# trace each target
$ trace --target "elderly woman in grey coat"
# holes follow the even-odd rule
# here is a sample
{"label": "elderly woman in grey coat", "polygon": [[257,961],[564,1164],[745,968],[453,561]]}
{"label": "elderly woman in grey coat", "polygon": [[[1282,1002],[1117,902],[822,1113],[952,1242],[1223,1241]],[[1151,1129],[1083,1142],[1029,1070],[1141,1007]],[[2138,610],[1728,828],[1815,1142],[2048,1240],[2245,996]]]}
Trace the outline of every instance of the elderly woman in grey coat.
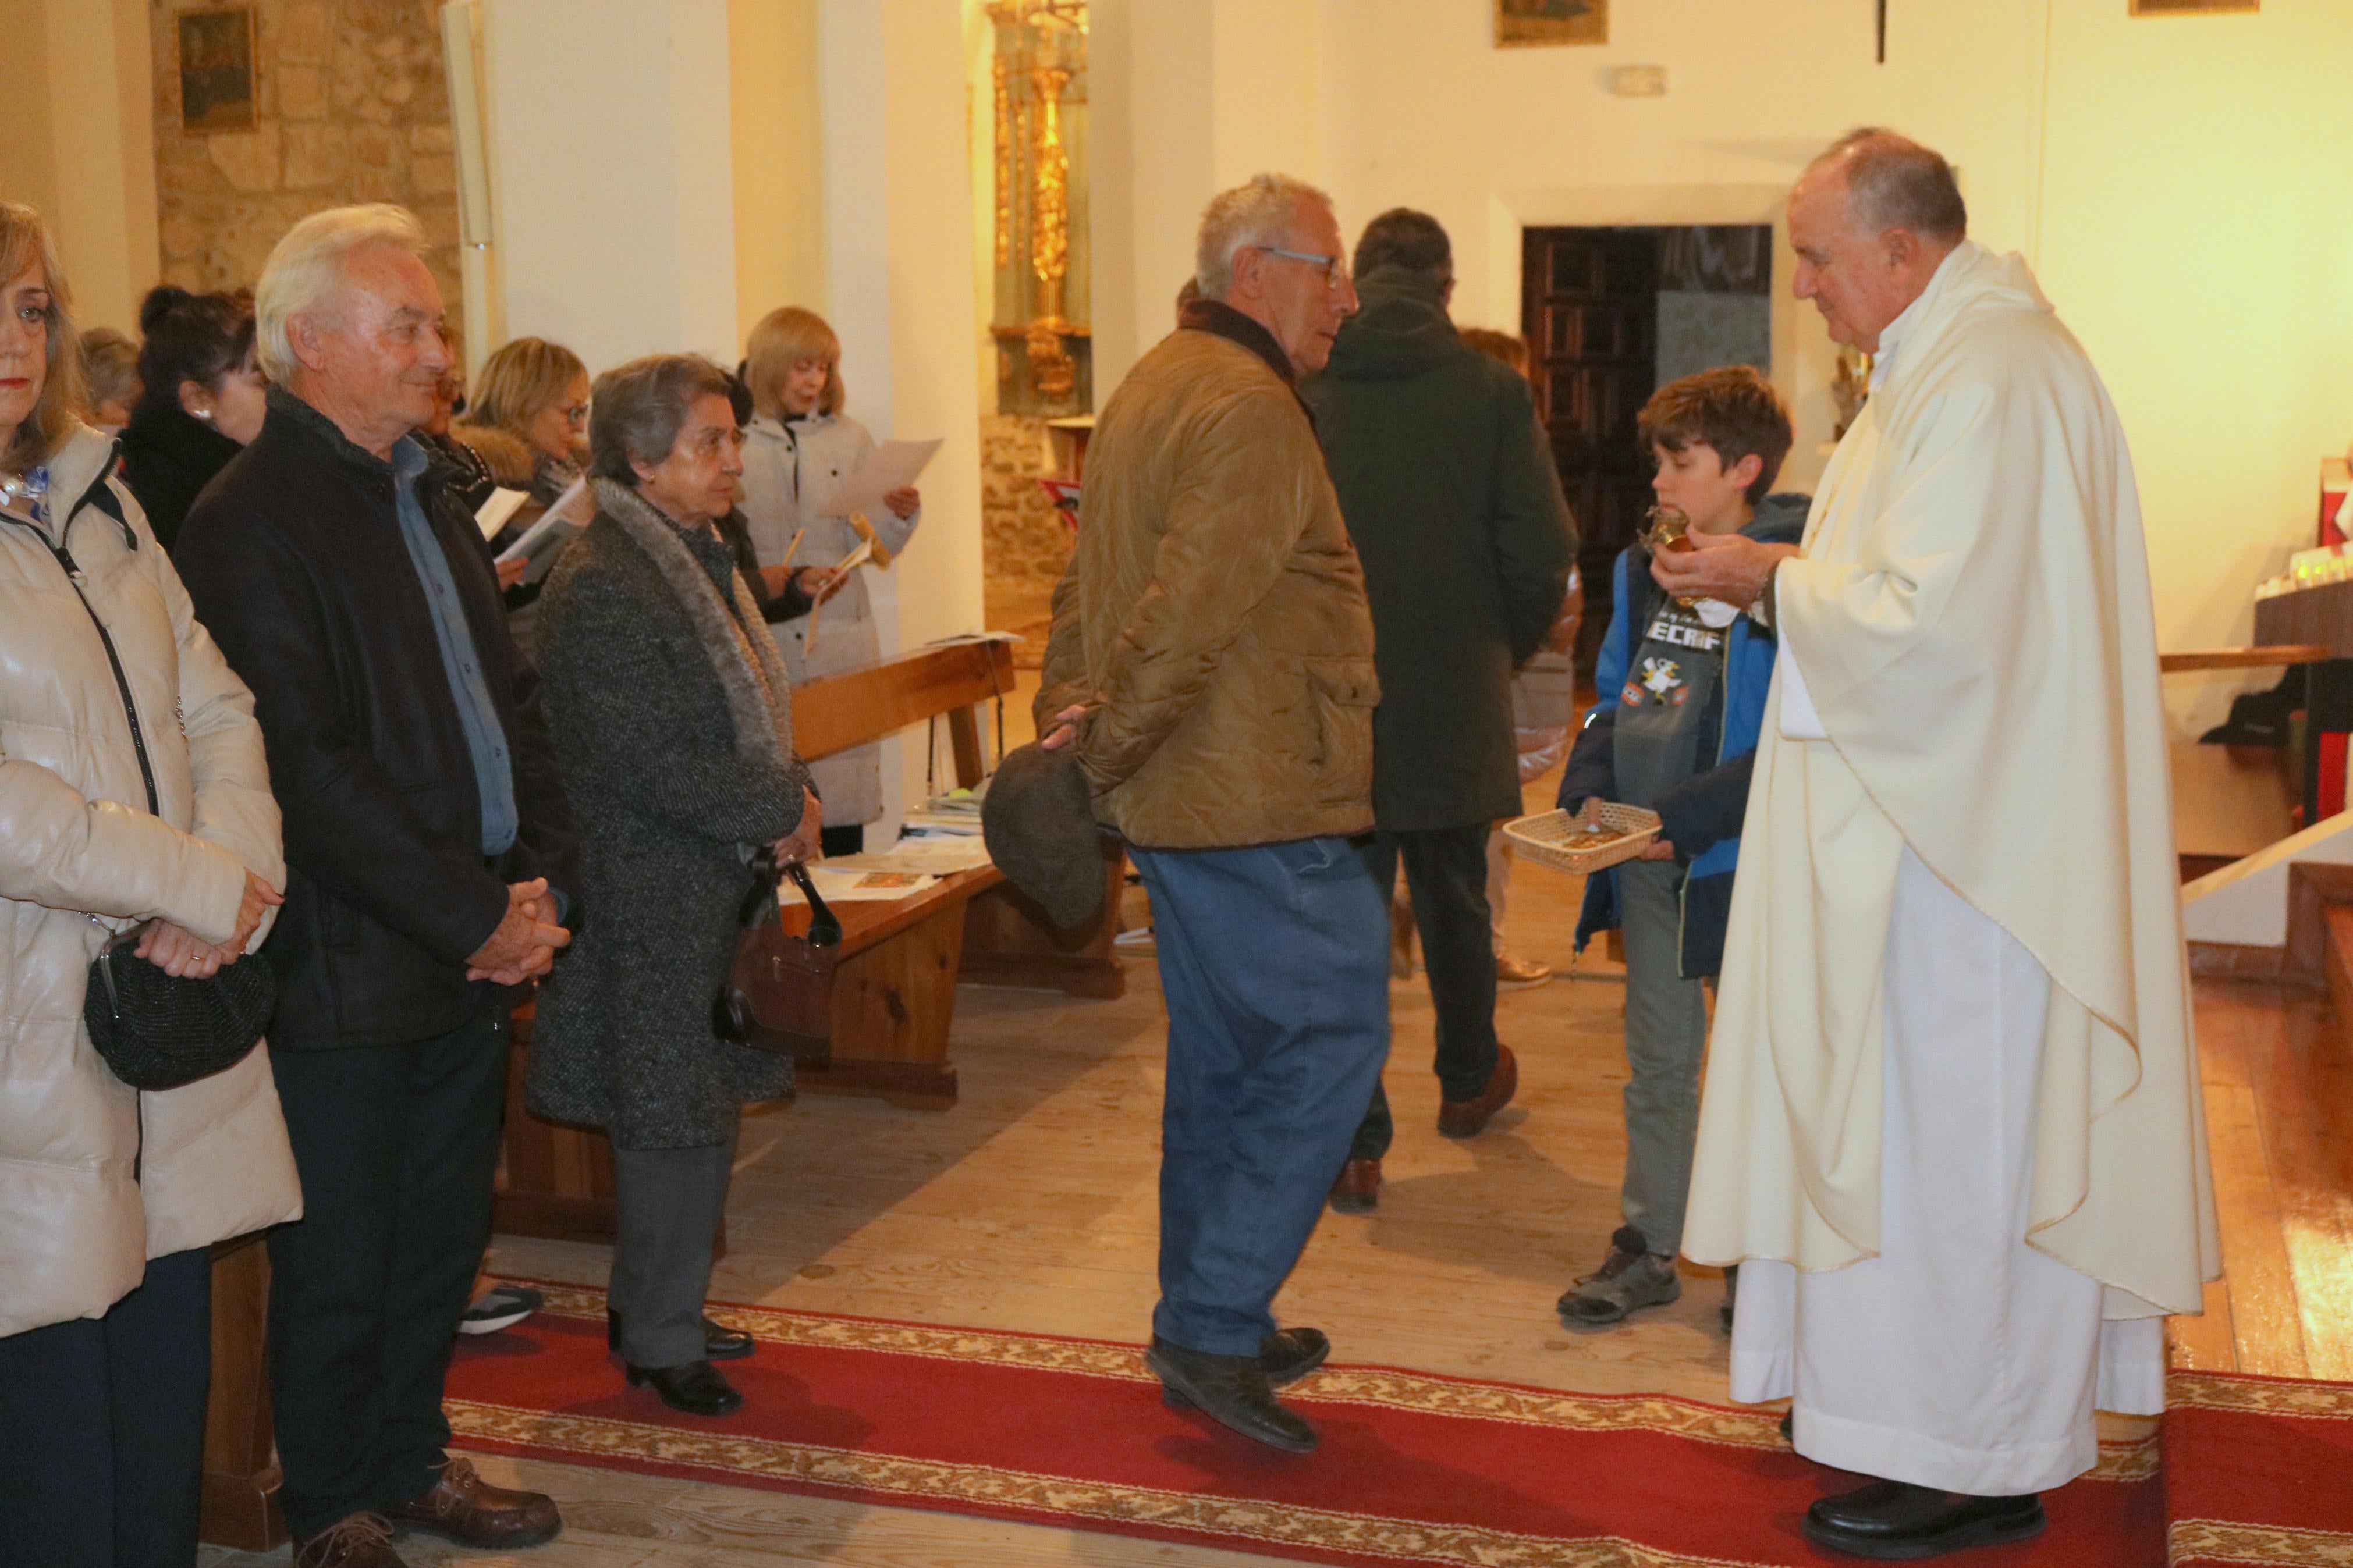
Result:
{"label": "elderly woman in grey coat", "polygon": [[712,1325],[702,1313],[743,1104],[791,1092],[790,1058],[716,1037],[711,1014],[737,944],[739,907],[755,881],[748,861],[765,845],[786,861],[815,855],[821,817],[806,767],[792,752],[787,675],[730,545],[717,531],[743,466],[724,374],[700,357],[658,354],[608,371],[595,383],[591,439],[596,517],[563,556],[540,603],[543,702],[582,841],[585,919],[571,954],[544,984],[537,1013],[527,1102],[544,1118],[606,1128],[614,1144],[618,1226],[610,1287],[611,1334],[633,1384],[650,1384],[671,1407],[713,1416],[740,1408],[742,1396],[710,1363],[752,1352],[749,1339]]}

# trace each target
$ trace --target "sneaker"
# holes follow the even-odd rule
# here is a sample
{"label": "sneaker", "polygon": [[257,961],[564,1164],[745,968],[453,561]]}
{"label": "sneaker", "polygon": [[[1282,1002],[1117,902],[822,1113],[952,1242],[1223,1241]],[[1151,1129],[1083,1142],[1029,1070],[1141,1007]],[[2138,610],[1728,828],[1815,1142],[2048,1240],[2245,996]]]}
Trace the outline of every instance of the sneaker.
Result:
{"label": "sneaker", "polygon": [[1599,1270],[1580,1279],[1556,1301],[1556,1309],[1566,1322],[1587,1325],[1617,1323],[1640,1308],[1671,1303],[1680,1297],[1681,1288],[1672,1255],[1647,1251],[1642,1235],[1630,1226],[1621,1226],[1611,1237],[1611,1249]]}
{"label": "sneaker", "polygon": [[496,1332],[516,1325],[542,1309],[544,1298],[538,1290],[514,1284],[501,1283],[492,1287],[472,1303],[461,1318],[458,1330],[461,1334],[480,1335]]}
{"label": "sneaker", "polygon": [[1498,989],[1519,989],[1541,986],[1550,982],[1555,973],[1551,965],[1521,957],[1499,947],[1495,952]]}

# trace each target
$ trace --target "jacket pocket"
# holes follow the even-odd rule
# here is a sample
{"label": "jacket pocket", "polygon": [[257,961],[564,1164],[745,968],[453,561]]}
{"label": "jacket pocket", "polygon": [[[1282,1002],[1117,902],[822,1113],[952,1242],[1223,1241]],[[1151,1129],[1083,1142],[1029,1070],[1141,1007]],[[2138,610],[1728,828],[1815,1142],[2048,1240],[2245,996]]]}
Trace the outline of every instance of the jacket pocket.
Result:
{"label": "jacket pocket", "polygon": [[1319,799],[1331,804],[1369,800],[1372,778],[1372,711],[1378,700],[1378,685],[1370,658],[1339,658],[1307,661],[1305,668],[1316,732],[1314,760]]}

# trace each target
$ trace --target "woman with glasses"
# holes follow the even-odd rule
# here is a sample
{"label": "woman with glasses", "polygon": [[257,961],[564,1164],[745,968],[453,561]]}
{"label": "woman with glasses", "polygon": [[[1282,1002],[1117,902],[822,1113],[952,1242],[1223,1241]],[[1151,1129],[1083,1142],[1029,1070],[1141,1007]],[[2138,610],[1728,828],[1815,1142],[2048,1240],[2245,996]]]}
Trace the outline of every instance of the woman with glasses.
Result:
{"label": "woman with glasses", "polygon": [[136,953],[180,978],[207,978],[247,957],[285,882],[280,826],[250,695],[206,632],[131,490],[111,476],[116,445],[77,417],[79,375],[69,293],[48,234],[32,208],[0,203],[0,1562],[58,1568],[184,1568],[196,1560],[210,1335],[210,1245],[300,1215],[301,1194],[267,1051],[258,1045],[236,1065],[174,1089],[139,1093],[116,1078],[92,1048],[82,1016],[91,959],[117,934],[141,931]]}
{"label": "woman with glasses", "polygon": [[743,1105],[791,1093],[791,1058],[721,1037],[712,1007],[732,967],[756,854],[770,848],[780,862],[814,856],[822,813],[792,744],[790,685],[757,601],[723,529],[744,463],[725,374],[695,355],[651,355],[605,373],[596,384],[592,520],[558,561],[542,602],[543,701],[583,847],[585,920],[577,947],[546,981],[539,1001],[526,1089],[529,1108],[547,1120],[606,1129],[612,1142],[617,1221],[609,1290],[608,1342],[623,1357],[627,1379],[689,1415],[719,1416],[741,1407],[743,1396],[711,1363],[753,1354],[751,1336],[710,1321],[703,1310]]}
{"label": "woman with glasses", "polygon": [[511,341],[491,353],[480,367],[465,417],[452,426],[451,433],[482,458],[501,487],[526,490],[540,509],[551,505],[580,477],[586,461],[590,381],[585,363],[569,349],[532,336]]}

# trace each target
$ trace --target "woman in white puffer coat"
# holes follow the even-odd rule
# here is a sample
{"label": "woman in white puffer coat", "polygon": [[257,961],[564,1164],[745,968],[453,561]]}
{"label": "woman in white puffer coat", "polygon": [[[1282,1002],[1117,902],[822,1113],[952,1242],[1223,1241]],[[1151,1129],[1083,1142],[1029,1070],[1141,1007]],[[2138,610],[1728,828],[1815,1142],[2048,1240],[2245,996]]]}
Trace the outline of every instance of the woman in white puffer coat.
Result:
{"label": "woman in white puffer coat", "polygon": [[177,974],[207,976],[257,946],[284,879],[280,827],[249,693],[193,617],[186,594],[116,468],[115,443],[74,417],[75,339],[53,247],[31,209],[0,204],[0,1558],[68,1568],[193,1563],[209,1351],[209,1244],[300,1215],[300,1191],[264,1047],[225,1071],[172,1091],[140,1094],[120,1082],[93,1051],[81,1020],[89,963],[113,934],[153,921],[140,952]]}
{"label": "woman in white puffer coat", "polygon": [[[838,503],[848,480],[875,443],[863,425],[844,414],[839,342],[824,320],[803,309],[789,306],[768,312],[749,334],[744,376],[756,413],[745,433],[741,507],[762,567],[777,567],[800,536],[793,567],[832,567],[857,551],[861,538]],[[871,665],[882,658],[880,631],[863,570],[820,592],[819,612],[778,622],[771,627],[794,685]],[[879,744],[870,743],[809,764],[824,809],[823,852],[829,857],[862,849],[864,826],[883,815]],[[886,494],[882,514],[867,519],[881,545],[894,555],[904,550],[920,521],[920,493],[912,485]]]}

